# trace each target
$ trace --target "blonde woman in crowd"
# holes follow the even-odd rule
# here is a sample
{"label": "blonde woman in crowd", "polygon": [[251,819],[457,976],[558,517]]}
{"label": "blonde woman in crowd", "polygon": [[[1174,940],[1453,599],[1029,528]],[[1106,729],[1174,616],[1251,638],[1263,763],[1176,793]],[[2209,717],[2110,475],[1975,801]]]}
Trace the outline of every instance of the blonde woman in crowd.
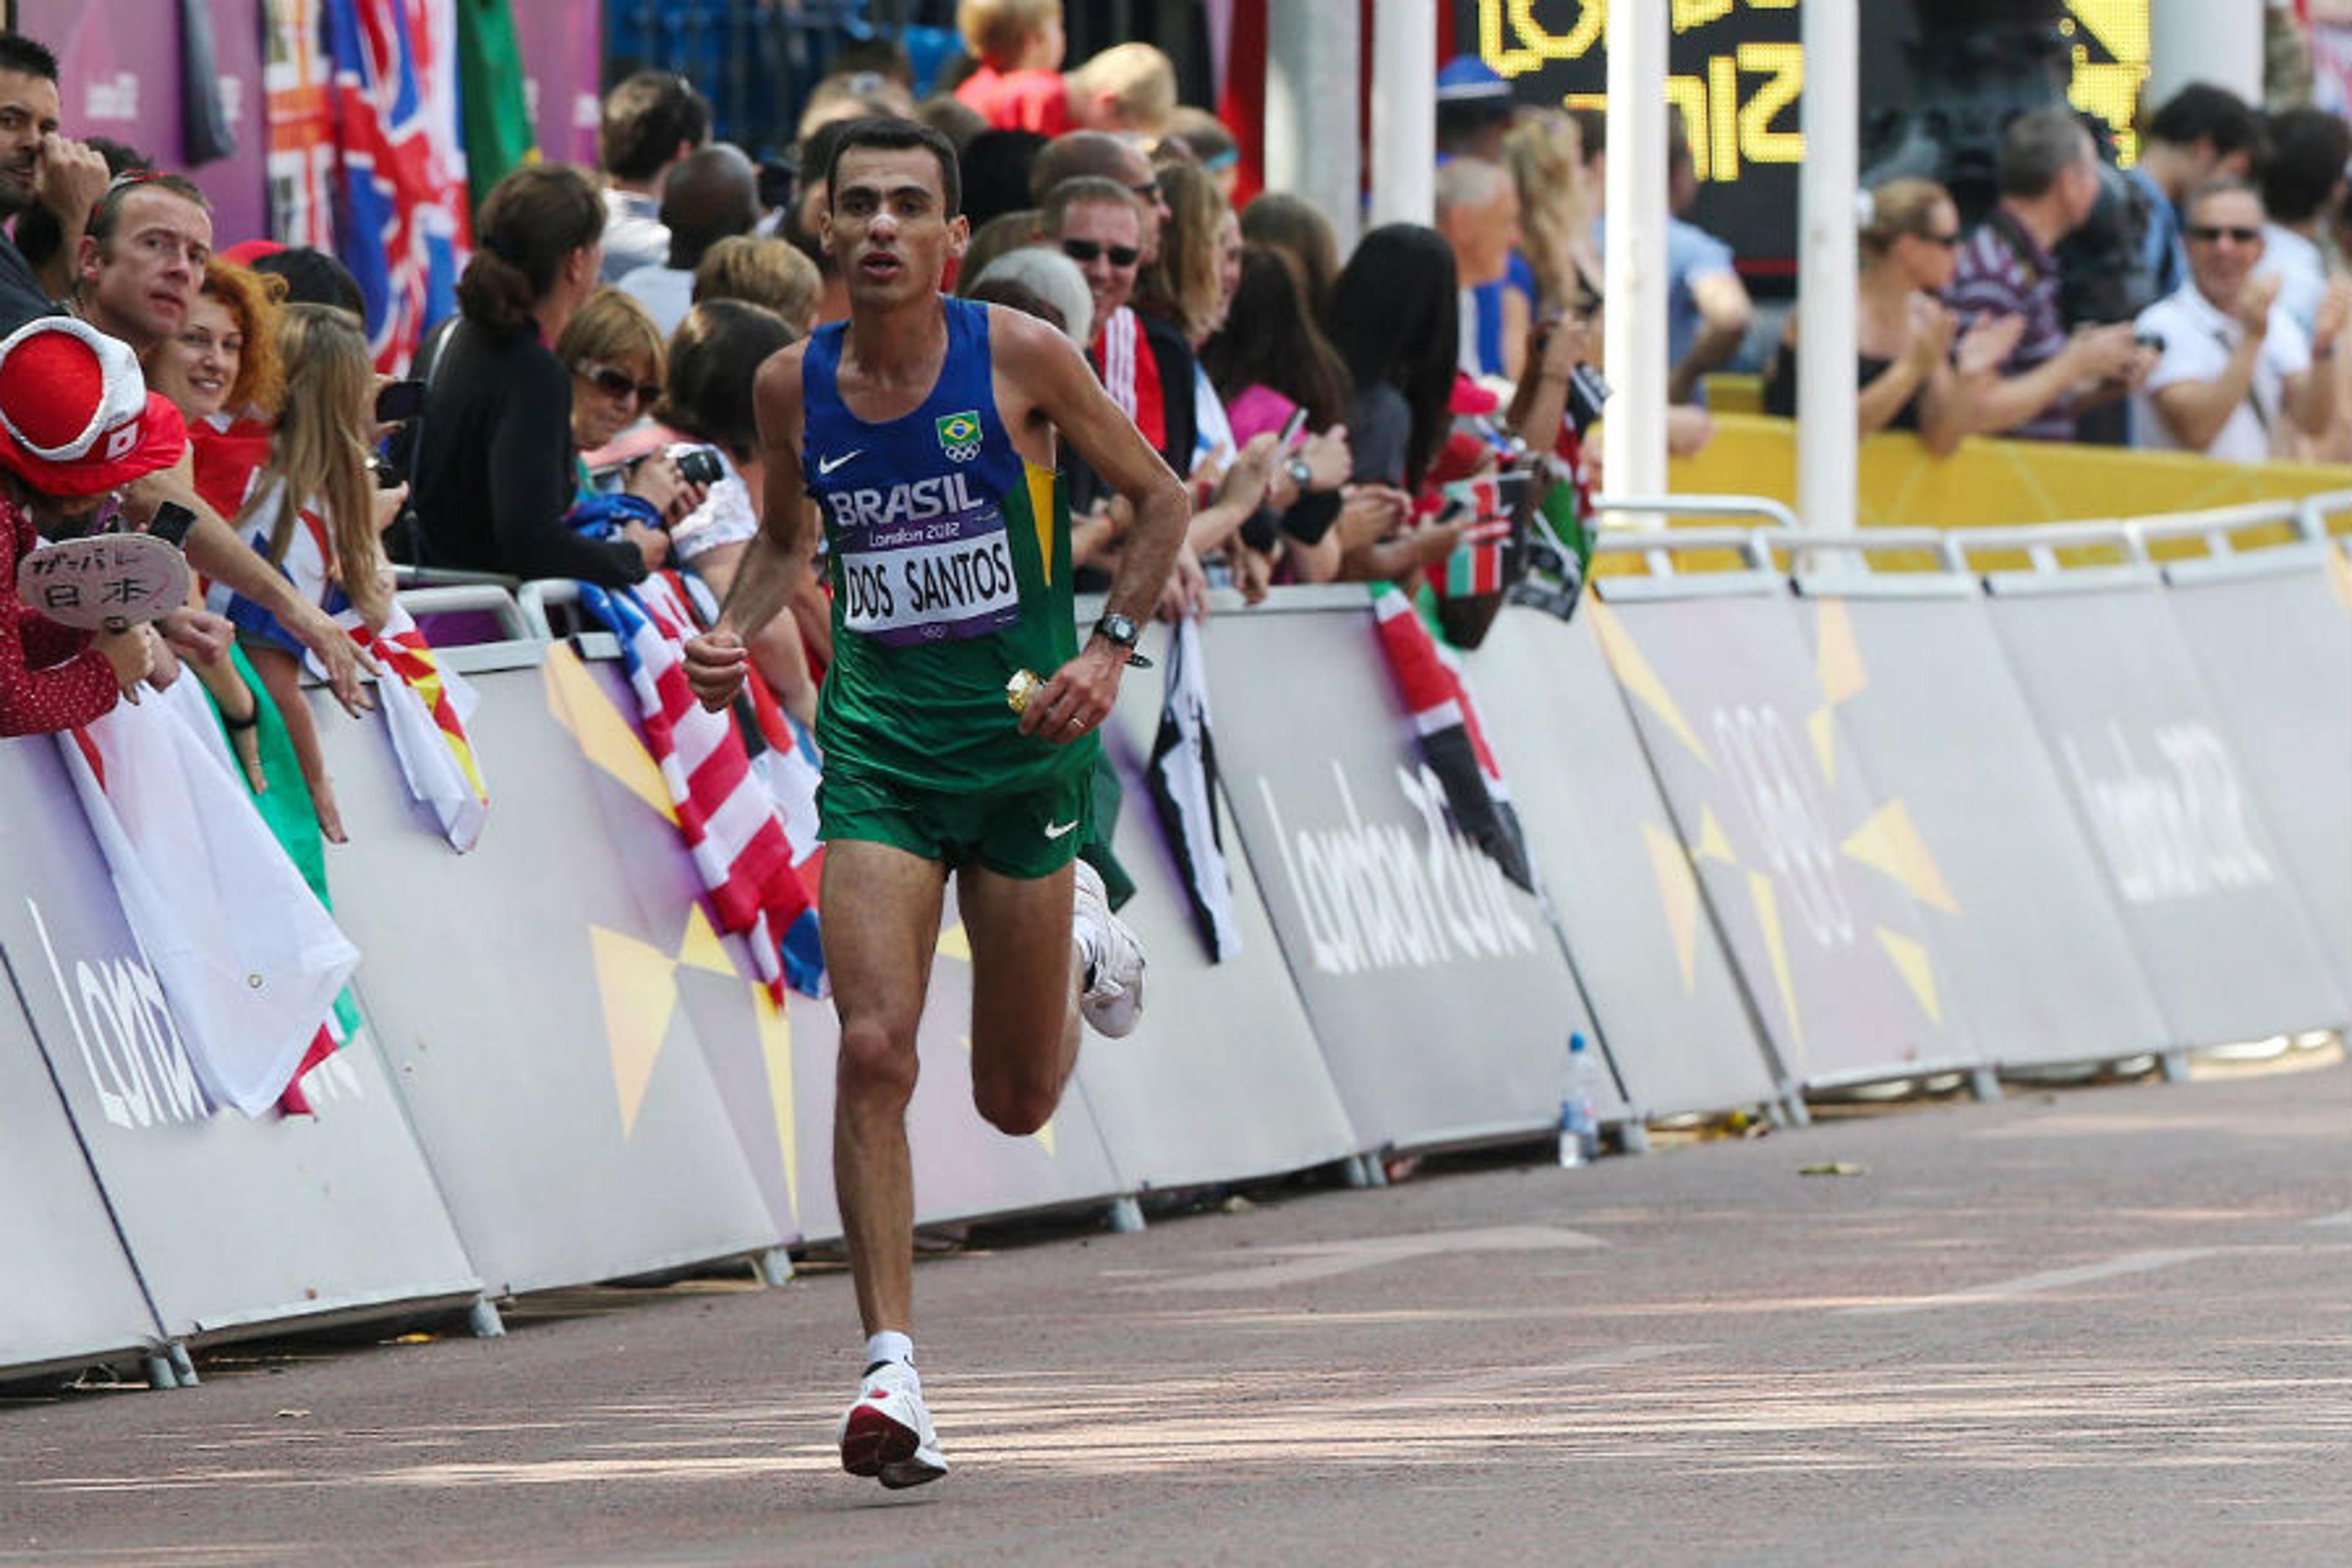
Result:
{"label": "blonde woman in crowd", "polygon": [[[1859,238],[1862,257],[1856,320],[1859,432],[1864,437],[1885,429],[1915,431],[1937,456],[1948,454],[1968,433],[1970,379],[1990,375],[2006,356],[2023,323],[2017,318],[1988,319],[1963,338],[1955,353],[1953,317],[1936,297],[1952,279],[1962,231],[1956,205],[1943,186],[1927,179],[1899,177],[1865,195]],[[1797,318],[1792,312],[1764,382],[1766,411],[1792,417],[1797,407]]]}
{"label": "blonde woman in crowd", "polygon": [[[1580,132],[1573,119],[1554,110],[1525,109],[1518,111],[1503,144],[1503,162],[1518,188],[1522,249],[1536,279],[1535,312],[1541,316],[1582,310],[1598,295],[1602,262],[1593,243],[1593,209],[1589,195]],[[1517,355],[1523,335],[1505,332],[1506,353]]]}
{"label": "blonde woman in crowd", "polygon": [[[404,492],[377,489],[370,466],[376,378],[364,331],[344,312],[331,307],[303,304],[282,307],[277,348],[286,369],[286,394],[268,455],[234,521],[250,545],[289,578],[298,593],[331,614],[352,608],[370,628],[381,628],[393,603],[393,574],[378,536],[396,513]],[[299,691],[303,646],[266,609],[216,584],[210,606],[235,623],[252,664],[283,716],[323,835],[333,843],[347,841],[314,723]]]}

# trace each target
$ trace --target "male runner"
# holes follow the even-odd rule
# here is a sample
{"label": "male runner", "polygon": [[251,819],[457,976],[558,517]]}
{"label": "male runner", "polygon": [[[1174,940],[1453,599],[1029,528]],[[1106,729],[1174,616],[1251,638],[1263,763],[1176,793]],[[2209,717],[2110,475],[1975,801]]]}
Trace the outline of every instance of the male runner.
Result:
{"label": "male runner", "polygon": [[[1181,541],[1190,511],[1185,491],[1062,335],[1042,321],[940,295],[943,265],[969,238],[951,144],[919,121],[856,121],[835,145],[820,237],[847,281],[851,316],[770,359],[754,391],[766,466],[764,520],[716,626],[686,646],[689,679],[707,707],[724,707],[742,680],[745,641],[785,604],[811,555],[804,496],[817,500],[830,547],[835,655],[820,699],[824,949],[840,1023],[834,1170],[870,1364],[839,1434],[844,1468],[897,1489],[937,1479],[945,1470],[912,1361],[912,1176],[903,1117],[918,1074],[916,1037],[950,869],[972,952],[971,1070],[976,1108],[1003,1132],[1024,1137],[1051,1117],[1076,1058],[1079,1012],[1106,1033],[1126,1033],[1140,999],[1141,955],[1075,852],[1087,832],[1095,738]],[[1075,628],[1066,498],[1055,468],[1057,431],[1133,506],[1137,520],[1102,618],[1081,649]],[[1024,668],[1045,678],[1015,719],[1007,679]]]}

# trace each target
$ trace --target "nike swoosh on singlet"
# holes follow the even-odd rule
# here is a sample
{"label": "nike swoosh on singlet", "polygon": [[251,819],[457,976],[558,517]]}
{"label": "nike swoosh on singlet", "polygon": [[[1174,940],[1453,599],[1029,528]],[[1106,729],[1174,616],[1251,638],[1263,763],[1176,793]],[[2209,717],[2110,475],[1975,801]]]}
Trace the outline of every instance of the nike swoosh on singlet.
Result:
{"label": "nike swoosh on singlet", "polygon": [[1057,825],[1048,823],[1044,829],[1044,836],[1049,839],[1057,839],[1075,830],[1078,823],[1074,820]]}
{"label": "nike swoosh on singlet", "polygon": [[827,458],[820,458],[815,465],[819,477],[828,476],[841,466],[861,455],[862,447],[847,453]]}

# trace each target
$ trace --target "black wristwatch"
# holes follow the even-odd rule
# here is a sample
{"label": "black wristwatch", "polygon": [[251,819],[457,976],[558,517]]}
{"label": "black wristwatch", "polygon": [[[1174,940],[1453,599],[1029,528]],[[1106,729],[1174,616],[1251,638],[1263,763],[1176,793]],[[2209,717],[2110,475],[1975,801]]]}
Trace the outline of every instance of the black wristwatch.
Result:
{"label": "black wristwatch", "polygon": [[1150,668],[1150,661],[1139,653],[1138,647],[1140,630],[1137,623],[1129,616],[1116,613],[1103,615],[1092,627],[1093,633],[1128,650],[1129,656],[1127,662],[1131,668]]}

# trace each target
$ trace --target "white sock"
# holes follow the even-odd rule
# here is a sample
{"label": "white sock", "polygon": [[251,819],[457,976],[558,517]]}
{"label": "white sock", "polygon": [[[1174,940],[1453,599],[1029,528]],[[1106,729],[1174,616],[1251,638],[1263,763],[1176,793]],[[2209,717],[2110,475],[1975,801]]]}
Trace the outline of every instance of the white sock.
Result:
{"label": "white sock", "polygon": [[914,1364],[914,1348],[910,1336],[897,1331],[883,1331],[868,1336],[866,1352],[867,1366],[883,1362],[895,1362],[912,1368]]}

